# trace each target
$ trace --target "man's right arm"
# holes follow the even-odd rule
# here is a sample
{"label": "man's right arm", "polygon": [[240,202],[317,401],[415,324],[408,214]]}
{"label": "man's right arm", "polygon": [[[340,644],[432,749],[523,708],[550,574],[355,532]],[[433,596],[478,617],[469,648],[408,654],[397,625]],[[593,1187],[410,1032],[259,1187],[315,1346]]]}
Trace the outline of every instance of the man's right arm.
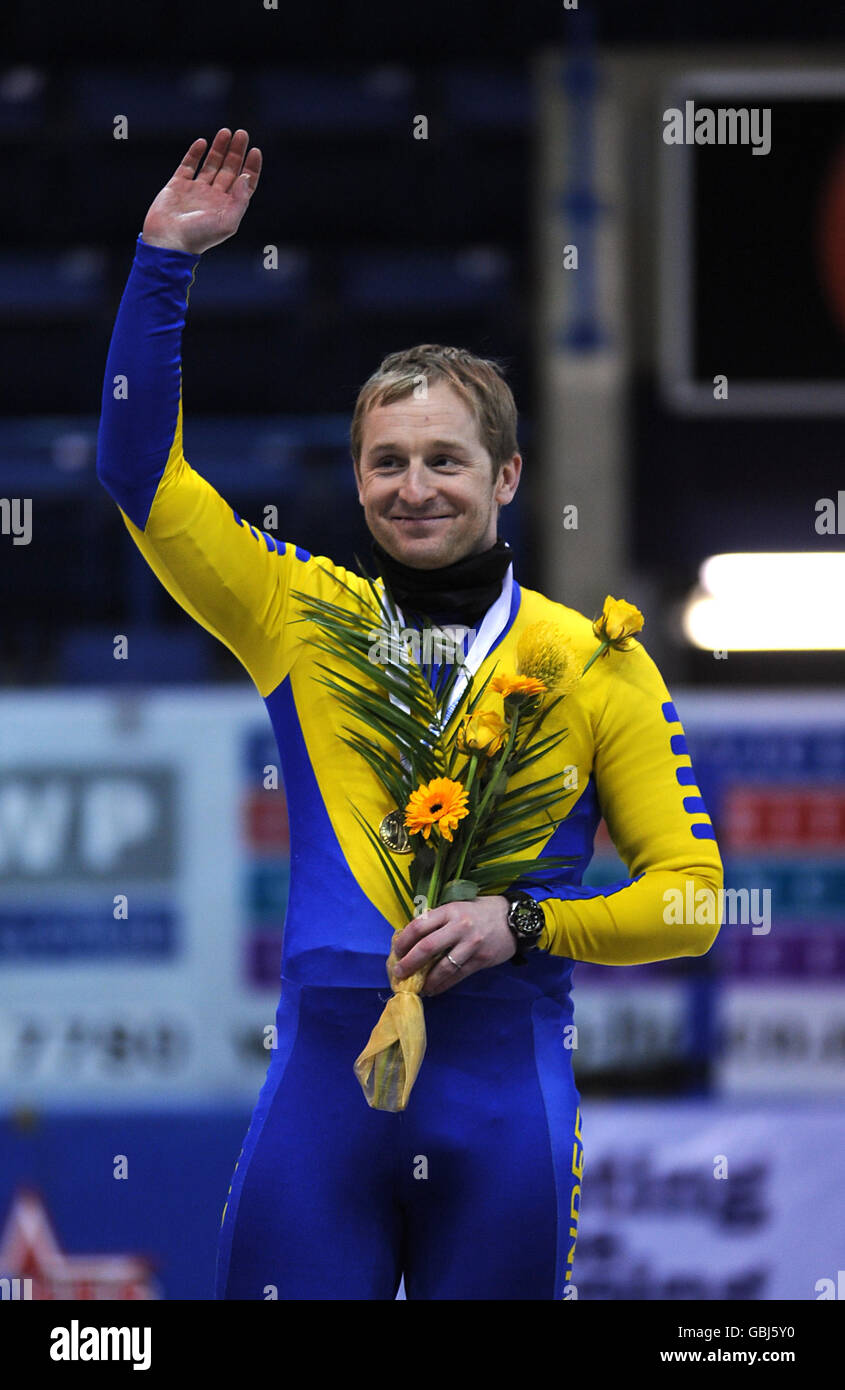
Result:
{"label": "man's right arm", "polygon": [[98,438],[97,476],[117,503],[132,538],[167,591],[197,621],[232,650],[265,695],[287,674],[282,642],[291,571],[286,547],[241,521],[215,489],[192,468],[183,454],[180,347],[188,295],[199,257],[146,245],[139,237],[135,257],[116,320],[107,361]]}
{"label": "man's right arm", "polygon": [[130,534],[155,573],[176,601],[241,660],[263,695],[269,693],[285,675],[291,661],[283,646],[289,591],[302,581],[294,572],[295,549],[245,524],[185,459],[182,446],[181,343],[189,296],[202,250],[234,233],[248,203],[250,179],[257,179],[261,155],[253,150],[243,166],[248,177],[239,194],[234,193],[246,144],[246,132],[219,132],[198,177],[194,179],[204,141],[196,141],[148,212],[115,323],[106,366],[97,454],[98,477],[117,503]]}

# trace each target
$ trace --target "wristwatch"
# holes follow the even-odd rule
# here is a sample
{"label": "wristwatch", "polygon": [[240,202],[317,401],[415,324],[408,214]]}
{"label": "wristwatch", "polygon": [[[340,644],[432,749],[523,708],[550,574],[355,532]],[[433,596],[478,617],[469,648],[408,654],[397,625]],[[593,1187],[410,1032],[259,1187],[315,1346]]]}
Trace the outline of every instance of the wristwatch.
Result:
{"label": "wristwatch", "polygon": [[540,904],[528,893],[520,889],[506,889],[502,895],[509,901],[510,906],[507,916],[507,922],[517,942],[517,951],[509,962],[516,965],[525,965],[528,951],[537,947],[545,926],[545,917]]}

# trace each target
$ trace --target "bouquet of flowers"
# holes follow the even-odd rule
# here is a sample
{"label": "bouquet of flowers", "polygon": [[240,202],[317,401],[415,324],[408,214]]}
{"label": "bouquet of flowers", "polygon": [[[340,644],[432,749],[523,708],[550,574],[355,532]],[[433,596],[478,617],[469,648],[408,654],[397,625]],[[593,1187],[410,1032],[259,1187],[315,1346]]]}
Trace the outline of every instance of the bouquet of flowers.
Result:
{"label": "bouquet of flowers", "polygon": [[[331,660],[317,663],[324,683],[358,725],[345,727],[344,742],[365,759],[394,805],[376,829],[354,808],[355,814],[382,863],[402,918],[393,939],[413,916],[444,903],[503,893],[516,879],[543,884],[541,876],[573,862],[573,856],[542,856],[538,851],[566,816],[554,817],[550,810],[569,794],[560,775],[514,780],[561,743],[568,730],[547,731],[548,716],[582,678],[574,650],[563,630],[547,620],[531,624],[518,637],[516,671],[496,674],[494,668],[478,686],[459,659],[439,665],[415,658],[407,637],[398,642],[399,613],[388,588],[365,574],[363,594],[338,579],[355,601],[354,610],[295,590],[304,620],[317,629],[308,640]],[[395,954],[392,947],[385,966],[393,993],[353,1068],[370,1107],[396,1112],[405,1108],[425,1052],[426,1036],[420,989],[438,956],[408,978],[394,979]],[[583,671],[611,645],[622,650],[643,619],[633,606],[609,598],[593,629],[603,641]],[[452,639],[435,627],[436,647],[441,655]],[[393,641],[373,642],[385,633],[388,622]]]}

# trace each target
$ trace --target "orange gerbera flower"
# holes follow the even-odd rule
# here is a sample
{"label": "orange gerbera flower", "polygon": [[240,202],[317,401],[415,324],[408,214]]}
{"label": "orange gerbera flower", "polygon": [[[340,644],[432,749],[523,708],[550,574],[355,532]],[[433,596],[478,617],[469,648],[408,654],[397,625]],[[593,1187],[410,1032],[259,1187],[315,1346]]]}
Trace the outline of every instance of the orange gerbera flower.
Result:
{"label": "orange gerbera flower", "polygon": [[513,696],[524,697],[535,696],[543,693],[548,689],[544,682],[534,677],[521,675],[500,675],[493,678],[490,683],[490,688],[499,693],[506,699]]}
{"label": "orange gerbera flower", "polygon": [[429,839],[432,827],[436,825],[441,835],[450,842],[453,838],[452,833],[460,820],[468,815],[467,794],[462,784],[450,778],[438,776],[411,793],[406,807],[405,824],[410,833],[422,832],[424,838]]}

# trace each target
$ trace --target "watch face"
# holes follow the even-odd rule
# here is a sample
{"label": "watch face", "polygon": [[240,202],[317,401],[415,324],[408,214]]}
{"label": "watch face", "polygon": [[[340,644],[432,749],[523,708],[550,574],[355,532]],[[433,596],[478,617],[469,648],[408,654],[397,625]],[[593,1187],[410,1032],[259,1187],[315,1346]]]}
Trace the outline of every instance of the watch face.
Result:
{"label": "watch face", "polygon": [[512,919],[517,932],[521,935],[531,936],[542,930],[544,919],[542,911],[536,903],[519,902],[513,907]]}

